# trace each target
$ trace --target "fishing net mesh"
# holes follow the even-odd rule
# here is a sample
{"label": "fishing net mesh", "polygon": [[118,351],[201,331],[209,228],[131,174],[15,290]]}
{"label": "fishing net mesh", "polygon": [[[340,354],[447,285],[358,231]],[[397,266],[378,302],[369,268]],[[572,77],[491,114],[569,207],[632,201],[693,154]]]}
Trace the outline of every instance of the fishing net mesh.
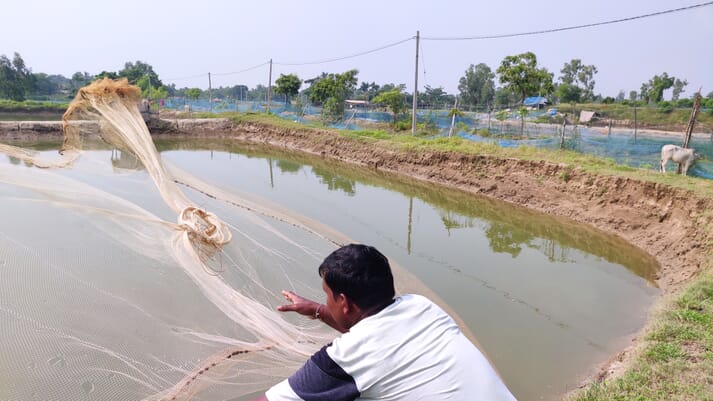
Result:
{"label": "fishing net mesh", "polygon": [[[7,214],[0,222],[0,329],[4,344],[0,349],[0,400],[59,400],[82,399],[109,400],[200,400],[249,399],[290,374],[336,334],[317,322],[297,315],[277,313],[275,307],[283,301],[279,291],[286,288],[315,299],[323,299],[316,268],[321,260],[347,237],[293,213],[228,192],[162,162],[137,106],[141,90],[122,80],[103,79],[81,89],[63,117],[65,138],[59,156],[2,144],[0,149],[12,162],[0,164],[0,207],[17,212]],[[88,137],[99,136],[113,148],[136,156],[144,170],[117,174],[110,163],[83,150]],[[409,288],[405,274],[397,275],[401,289]]]}
{"label": "fishing net mesh", "polygon": [[[315,267],[337,246],[351,241],[339,232],[252,195],[227,191],[161,160],[137,106],[141,91],[124,80],[102,79],[80,90],[63,117],[64,139],[60,152],[40,152],[0,143],[10,163],[0,163],[0,208],[7,211],[0,221],[0,351],[0,400],[249,400],[299,368],[309,356],[337,334],[316,321],[274,310],[283,300],[279,290],[288,289],[317,300],[324,298]],[[397,290],[424,293],[439,301],[416,279],[394,263]],[[130,155],[139,162],[132,168],[117,169],[116,151]],[[84,148],[96,146],[97,136],[109,145],[87,153]]]}

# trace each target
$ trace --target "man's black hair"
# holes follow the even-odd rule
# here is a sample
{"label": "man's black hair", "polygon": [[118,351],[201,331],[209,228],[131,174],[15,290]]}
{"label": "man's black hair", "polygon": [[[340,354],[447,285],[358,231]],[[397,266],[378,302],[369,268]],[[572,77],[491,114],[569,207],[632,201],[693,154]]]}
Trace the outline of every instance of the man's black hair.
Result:
{"label": "man's black hair", "polygon": [[392,272],[387,258],[375,248],[371,246],[358,244],[350,244],[337,249],[324,259],[318,270],[320,275],[332,291],[335,297],[342,292],[351,301],[362,309],[367,309],[384,305],[390,302],[395,294]]}

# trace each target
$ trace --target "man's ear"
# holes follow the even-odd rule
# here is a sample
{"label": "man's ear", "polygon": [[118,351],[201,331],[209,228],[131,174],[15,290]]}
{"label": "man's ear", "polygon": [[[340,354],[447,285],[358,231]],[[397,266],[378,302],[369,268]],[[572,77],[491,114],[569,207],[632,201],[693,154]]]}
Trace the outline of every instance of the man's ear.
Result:
{"label": "man's ear", "polygon": [[342,311],[343,315],[347,316],[351,312],[352,312],[354,308],[354,304],[350,301],[346,295],[342,293],[340,293],[336,299],[337,303],[338,304]]}

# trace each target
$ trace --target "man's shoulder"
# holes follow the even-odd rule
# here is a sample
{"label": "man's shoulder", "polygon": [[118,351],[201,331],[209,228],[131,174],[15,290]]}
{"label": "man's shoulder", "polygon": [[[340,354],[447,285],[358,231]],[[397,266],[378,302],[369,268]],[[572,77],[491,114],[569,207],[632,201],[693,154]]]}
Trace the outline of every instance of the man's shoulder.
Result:
{"label": "man's shoulder", "polygon": [[426,311],[428,310],[434,313],[445,314],[445,312],[436,304],[428,298],[422,295],[416,294],[405,294],[397,297],[396,308],[394,309],[411,310],[421,310]]}

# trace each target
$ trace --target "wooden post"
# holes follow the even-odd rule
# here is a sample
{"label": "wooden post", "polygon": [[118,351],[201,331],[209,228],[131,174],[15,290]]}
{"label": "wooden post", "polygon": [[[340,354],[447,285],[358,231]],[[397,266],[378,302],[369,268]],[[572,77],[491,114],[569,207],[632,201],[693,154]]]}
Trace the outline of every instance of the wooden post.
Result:
{"label": "wooden post", "polygon": [[212,97],[211,78],[211,74],[209,71],[208,75],[209,83],[209,89],[208,87],[209,95],[209,109],[212,114],[213,110]]}
{"label": "wooden post", "polygon": [[412,117],[412,135],[415,135],[416,131],[416,127],[417,119],[416,115],[417,107],[417,98],[418,76],[418,63],[419,47],[420,33],[421,32],[417,31],[416,36],[416,47],[415,66],[415,70],[414,89],[413,94]]}
{"label": "wooden post", "polygon": [[271,86],[272,66],[272,59],[270,59],[269,64],[269,79],[267,93],[267,102],[266,113],[270,114],[271,98]]}
{"label": "wooden post", "polygon": [[634,104],[634,140],[636,143],[637,131],[637,106],[635,102]]}
{"label": "wooden post", "polygon": [[608,126],[608,135],[610,138],[611,134],[612,125],[612,121],[610,118]]}
{"label": "wooden post", "polygon": [[560,142],[560,149],[563,149],[564,145],[565,133],[567,120],[564,117],[563,121],[561,133]]}
{"label": "wooden post", "polygon": [[684,148],[688,148],[694,127],[698,112],[699,112],[701,104],[701,90],[700,88],[695,97],[694,104],[688,124],[686,131],[684,140],[683,145]]}
{"label": "wooden post", "polygon": [[458,101],[457,95],[456,97],[453,112],[452,119],[448,135],[448,137],[451,137],[453,132],[455,119],[456,117]]}
{"label": "wooden post", "polygon": [[488,111],[488,133],[490,133],[491,127],[491,118],[492,110],[489,106]]}

